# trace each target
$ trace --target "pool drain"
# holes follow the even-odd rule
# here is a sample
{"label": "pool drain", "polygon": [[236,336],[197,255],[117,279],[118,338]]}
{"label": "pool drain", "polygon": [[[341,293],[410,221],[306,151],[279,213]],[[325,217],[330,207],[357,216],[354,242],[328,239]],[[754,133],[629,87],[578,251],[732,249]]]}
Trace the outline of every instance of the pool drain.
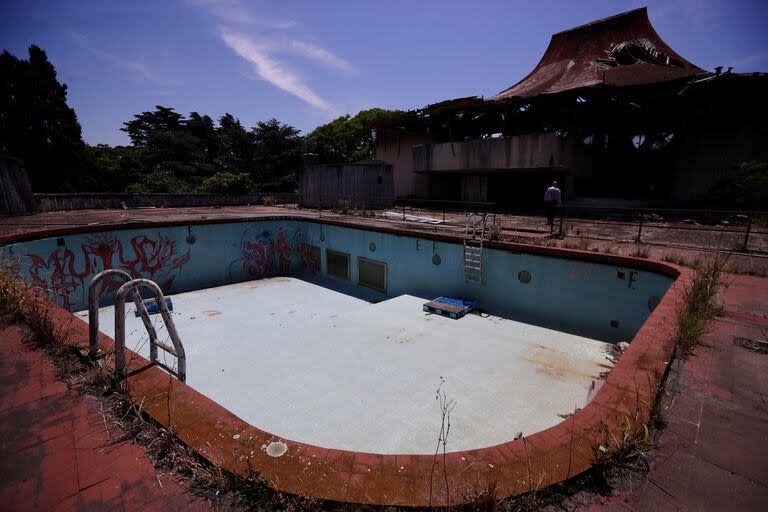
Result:
{"label": "pool drain", "polygon": [[266,452],[269,456],[274,457],[280,457],[286,453],[288,449],[287,445],[282,442],[271,442],[266,448]]}

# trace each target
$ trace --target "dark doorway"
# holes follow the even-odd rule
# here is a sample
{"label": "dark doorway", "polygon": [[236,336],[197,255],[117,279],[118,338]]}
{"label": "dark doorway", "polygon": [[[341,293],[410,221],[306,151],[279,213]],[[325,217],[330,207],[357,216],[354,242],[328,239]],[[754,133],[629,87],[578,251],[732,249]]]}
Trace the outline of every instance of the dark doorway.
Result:
{"label": "dark doorway", "polygon": [[440,200],[461,201],[461,176],[456,174],[431,174],[429,177],[429,199]]}
{"label": "dark doorway", "polygon": [[518,210],[542,207],[544,194],[546,190],[554,180],[562,181],[560,176],[539,172],[535,173],[518,172],[501,175],[492,175],[489,179],[489,201],[496,203],[498,208],[513,210]]}

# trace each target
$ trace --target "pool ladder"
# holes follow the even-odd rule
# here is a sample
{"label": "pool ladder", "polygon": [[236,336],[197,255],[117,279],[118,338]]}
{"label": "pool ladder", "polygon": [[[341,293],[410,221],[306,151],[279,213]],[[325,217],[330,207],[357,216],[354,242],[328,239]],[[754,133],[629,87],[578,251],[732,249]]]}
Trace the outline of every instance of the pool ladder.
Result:
{"label": "pool ladder", "polygon": [[487,223],[492,222],[492,218],[484,213],[481,215],[472,214],[468,216],[463,239],[464,249],[464,278],[465,282],[469,282],[482,284],[483,254],[483,248],[485,237],[491,230]]}
{"label": "pool ladder", "polygon": [[[139,315],[149,336],[151,364],[161,367],[183,382],[186,378],[186,359],[185,352],[161,289],[156,283],[148,279],[132,279],[129,273],[119,269],[108,269],[94,276],[89,286],[89,356],[95,358],[99,351],[99,320],[98,316],[100,292],[99,283],[106,277],[119,277],[126,281],[117,292],[115,300],[115,372],[120,379],[126,375],[125,345],[125,307],[126,295],[130,293]],[[140,294],[139,288],[147,289],[153,296],[172,342],[172,347],[158,340],[157,332],[153,325]],[[175,370],[158,360],[158,348],[177,358],[177,369]]]}

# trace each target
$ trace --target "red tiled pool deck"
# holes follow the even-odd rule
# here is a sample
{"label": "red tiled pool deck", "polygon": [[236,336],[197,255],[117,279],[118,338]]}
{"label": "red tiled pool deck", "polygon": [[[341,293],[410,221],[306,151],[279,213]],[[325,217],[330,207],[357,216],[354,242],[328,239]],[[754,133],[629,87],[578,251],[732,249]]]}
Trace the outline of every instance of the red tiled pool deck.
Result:
{"label": "red tiled pool deck", "polygon": [[[766,356],[734,345],[731,335],[760,338],[759,325],[768,326],[768,279],[735,277],[725,295],[726,312],[691,359],[673,367],[672,403],[667,403],[669,424],[652,470],[640,487],[622,493],[606,502],[588,501],[590,506],[632,510],[719,509],[724,502],[732,509],[750,509],[753,505],[766,502],[767,464],[758,456],[768,440],[766,396]],[[360,503],[425,504],[432,457],[368,454],[325,449],[279,438],[246,423],[182,383],[173,380],[172,400],[165,400],[170,378],[155,366],[130,378],[133,400],[147,399],[145,411],[162,423],[170,417],[180,438],[208,459],[241,474],[249,468],[242,456],[254,447],[252,462],[272,486],[289,492]],[[619,262],[675,275],[682,274],[641,329],[590,404],[560,424],[526,438],[488,448],[448,454],[445,468],[457,497],[494,479],[504,496],[527,490],[526,486],[545,486],[585,470],[591,465],[597,444],[604,443],[602,429],[620,436],[629,418],[646,418],[673,344],[675,308],[690,271],[670,265],[624,257],[501,243],[499,247],[596,261]],[[48,236],[60,233],[154,224],[212,222],[245,218],[238,212],[211,215],[198,209],[187,213],[180,209],[161,216],[161,212],[69,212],[58,215],[59,225],[47,224],[38,216],[24,217],[24,226],[0,227],[0,240]],[[42,479],[58,464],[73,459],[53,450],[36,459],[4,454],[24,444],[14,440],[33,434],[44,439],[45,422],[28,420],[17,427],[7,418],[3,424],[10,447],[4,444],[1,505],[7,493],[27,487],[39,504],[58,488]],[[5,373],[16,367],[5,358],[23,357],[2,341],[3,412],[13,406],[18,396],[29,396],[33,408],[48,399],[38,395],[43,388],[32,377],[18,384]],[[119,474],[107,475],[122,488],[123,470],[140,488],[152,489],[157,476],[139,447],[134,455],[106,458],[126,465]],[[61,308],[52,307],[55,319],[67,327],[71,342],[87,344],[87,325]],[[188,500],[182,494],[129,493],[131,486],[120,496],[126,509],[144,509],[135,499],[157,496],[157,500]],[[16,483],[8,486],[8,467],[22,467],[20,457],[42,485],[26,484],[10,472]],[[279,459],[268,456],[262,448],[272,441],[285,441],[289,451]],[[448,236],[390,227],[383,221],[364,222],[371,229],[390,230],[422,236]],[[60,498],[80,500],[80,476],[70,471],[69,496],[61,490]],[[248,218],[263,216],[302,216],[282,209],[255,209]],[[133,216],[126,222],[115,222],[116,214]],[[443,504],[445,497],[436,490],[434,502]],[[109,349],[113,341],[103,335],[102,346]],[[61,471],[50,481],[67,480]],[[69,455],[77,449],[75,433]],[[166,482],[153,491],[166,491]],[[167,488],[182,492],[169,481]],[[139,469],[127,462],[132,456]],[[147,363],[137,356],[136,365]],[[110,465],[103,463],[105,477]],[[203,506],[193,500],[189,506]]]}
{"label": "red tiled pool deck", "polygon": [[765,454],[768,443],[768,354],[754,352],[737,345],[732,337],[765,340],[764,332],[768,332],[768,279],[745,276],[728,276],[729,285],[724,295],[724,314],[715,321],[690,358],[675,362],[668,378],[667,394],[662,401],[663,415],[667,425],[661,436],[659,449],[651,455],[651,472],[640,480],[636,488],[619,492],[596,509],[644,511],[670,510],[765,510],[768,505],[768,458]]}
{"label": "red tiled pool deck", "polygon": [[98,398],[90,395],[77,395],[57,376],[56,370],[43,351],[24,347],[18,328],[11,326],[0,329],[0,439],[0,511],[128,510],[185,511],[211,510],[211,504],[184,492],[170,475],[158,473],[142,448],[128,442],[113,443],[112,436],[118,436],[120,432],[110,432],[100,409],[101,404]]}

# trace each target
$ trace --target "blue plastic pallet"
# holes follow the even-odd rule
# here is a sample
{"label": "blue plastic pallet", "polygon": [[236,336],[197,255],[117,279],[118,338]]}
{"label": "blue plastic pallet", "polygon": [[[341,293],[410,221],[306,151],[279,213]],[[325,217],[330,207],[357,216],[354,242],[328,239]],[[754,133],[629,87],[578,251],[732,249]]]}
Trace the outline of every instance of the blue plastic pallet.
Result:
{"label": "blue plastic pallet", "polygon": [[[158,314],[160,311],[156,299],[153,298],[149,299],[145,299],[143,302],[148,314],[151,315]],[[169,311],[173,311],[173,303],[170,297],[165,297],[165,303]],[[134,312],[135,317],[139,317],[140,315],[137,309]]]}
{"label": "blue plastic pallet", "polygon": [[428,302],[423,305],[423,311],[436,314],[454,319],[461,318],[474,309],[474,302],[459,298],[449,297],[442,296],[434,299]]}

